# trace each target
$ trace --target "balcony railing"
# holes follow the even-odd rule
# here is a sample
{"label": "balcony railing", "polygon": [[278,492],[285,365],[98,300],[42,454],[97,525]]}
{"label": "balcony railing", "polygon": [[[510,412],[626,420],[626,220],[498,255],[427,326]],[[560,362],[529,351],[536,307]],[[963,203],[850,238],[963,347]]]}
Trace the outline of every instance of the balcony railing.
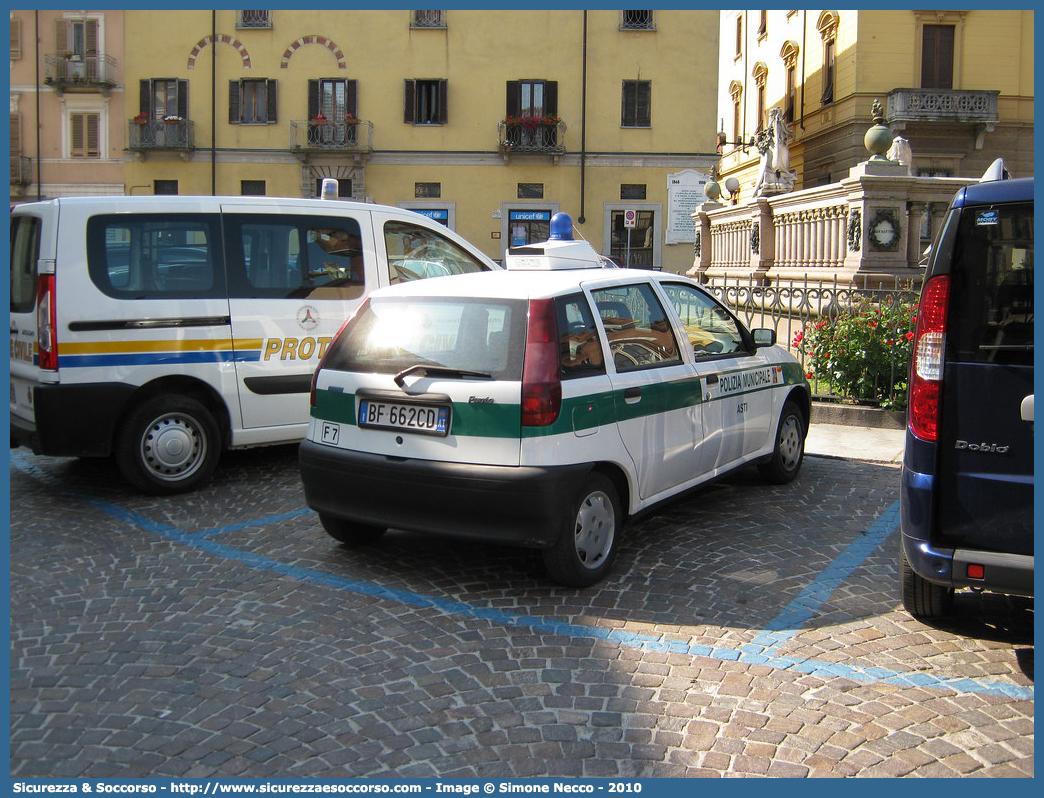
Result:
{"label": "balcony railing", "polygon": [[318,122],[314,120],[295,120],[291,123],[291,149],[296,151],[372,153],[373,122],[361,121],[350,123]]}
{"label": "balcony railing", "polygon": [[552,123],[538,122],[528,122],[524,117],[519,121],[501,121],[498,125],[499,149],[503,155],[513,154],[560,155],[565,154],[564,137],[566,128],[564,122],[560,121]]}
{"label": "balcony railing", "polygon": [[445,11],[439,10],[413,10],[411,18],[411,27],[418,28],[446,28],[446,22]]}
{"label": "balcony railing", "polygon": [[80,56],[44,55],[44,77],[45,83],[59,89],[70,89],[105,90],[117,84],[115,59],[109,56]]}
{"label": "balcony railing", "polygon": [[988,91],[902,88],[893,90],[888,94],[887,109],[887,120],[888,124],[916,122],[966,122],[984,124],[999,122],[998,98],[1000,91]]}
{"label": "balcony railing", "polygon": [[194,131],[193,122],[186,120],[170,121],[149,119],[143,122],[132,120],[129,125],[128,142],[128,149],[140,151],[183,150],[194,150]]}
{"label": "balcony railing", "polygon": [[32,182],[32,162],[29,157],[17,155],[12,155],[10,158],[10,182],[12,186],[25,186]]}
{"label": "balcony railing", "polygon": [[241,28],[256,29],[272,29],[271,10],[237,10],[236,28]]}

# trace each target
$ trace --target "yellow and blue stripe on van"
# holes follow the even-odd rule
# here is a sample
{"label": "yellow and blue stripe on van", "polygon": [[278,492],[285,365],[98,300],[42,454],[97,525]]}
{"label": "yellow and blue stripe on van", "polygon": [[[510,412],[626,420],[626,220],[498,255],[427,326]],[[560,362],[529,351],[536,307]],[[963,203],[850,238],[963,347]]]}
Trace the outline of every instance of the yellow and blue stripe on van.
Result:
{"label": "yellow and blue stripe on van", "polygon": [[58,368],[112,367],[138,365],[159,365],[244,362],[260,360],[262,351],[262,339],[224,339],[192,339],[63,343],[59,345]]}

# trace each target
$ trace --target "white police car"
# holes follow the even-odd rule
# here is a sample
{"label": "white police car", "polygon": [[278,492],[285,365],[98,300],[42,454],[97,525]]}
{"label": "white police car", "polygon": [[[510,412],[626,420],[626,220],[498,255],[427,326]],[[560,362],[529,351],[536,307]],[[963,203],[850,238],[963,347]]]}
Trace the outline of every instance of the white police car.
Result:
{"label": "white police car", "polygon": [[749,330],[693,281],[674,274],[601,268],[600,258],[586,242],[570,240],[572,221],[562,213],[553,221],[551,241],[509,251],[505,271],[440,278],[374,291],[336,337],[314,376],[310,430],[299,451],[306,500],[331,536],[347,545],[367,544],[392,528],[541,548],[549,576],[564,585],[585,586],[604,578],[616,554],[625,518],[740,465],[756,463],[767,480],[783,484],[798,476],[810,414],[810,390],[797,361],[775,343],[774,330]]}

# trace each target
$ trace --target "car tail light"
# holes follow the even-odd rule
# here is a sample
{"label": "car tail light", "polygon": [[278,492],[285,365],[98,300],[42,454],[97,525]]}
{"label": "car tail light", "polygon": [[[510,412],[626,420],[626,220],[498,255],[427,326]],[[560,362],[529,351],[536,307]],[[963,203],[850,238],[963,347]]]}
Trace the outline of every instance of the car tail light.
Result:
{"label": "car tail light", "polygon": [[367,307],[370,301],[367,296],[357,307],[342,324],[338,331],[331,340],[313,373],[310,385],[309,400],[311,408],[316,406],[316,390],[318,375],[323,369],[337,341],[353,318],[362,313]]}
{"label": "car tail light", "polygon": [[52,370],[58,370],[58,354],[55,291],[55,275],[40,275],[39,281],[37,315],[38,364],[41,369]]}
{"label": "car tail light", "polygon": [[949,276],[941,276],[930,280],[922,293],[915,333],[911,371],[909,422],[910,429],[918,437],[927,441],[937,441],[939,412],[943,377],[945,337],[949,289]]}
{"label": "car tail light", "polygon": [[546,426],[554,423],[560,413],[562,398],[562,387],[559,375],[559,347],[557,325],[553,299],[530,300],[522,382],[521,407],[521,426]]}

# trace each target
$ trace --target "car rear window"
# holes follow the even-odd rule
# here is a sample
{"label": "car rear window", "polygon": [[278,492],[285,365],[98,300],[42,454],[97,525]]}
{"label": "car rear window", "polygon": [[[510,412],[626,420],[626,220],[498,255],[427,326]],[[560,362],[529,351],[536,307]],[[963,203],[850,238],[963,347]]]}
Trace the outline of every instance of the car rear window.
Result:
{"label": "car rear window", "polygon": [[415,366],[433,366],[487,374],[498,380],[519,381],[521,377],[527,307],[526,301],[476,298],[376,298],[372,297],[346,327],[334,343],[323,367],[339,371],[394,374]]}
{"label": "car rear window", "polygon": [[987,207],[969,207],[962,213],[954,250],[954,259],[951,271],[951,301],[947,334],[950,350],[949,357],[963,362],[992,363],[1008,365],[1033,365],[1033,203],[1015,203]]}

